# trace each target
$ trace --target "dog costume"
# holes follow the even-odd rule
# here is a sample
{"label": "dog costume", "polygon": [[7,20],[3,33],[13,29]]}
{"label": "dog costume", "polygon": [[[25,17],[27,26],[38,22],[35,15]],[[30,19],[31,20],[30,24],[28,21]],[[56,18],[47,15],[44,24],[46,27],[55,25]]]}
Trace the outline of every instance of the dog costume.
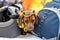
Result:
{"label": "dog costume", "polygon": [[[25,17],[30,17],[33,14],[34,14],[32,10],[29,11],[19,11],[18,14],[21,16],[23,15],[23,12]],[[25,25],[24,25],[24,21],[22,20],[22,24],[19,26],[19,28],[22,28],[24,30],[24,32],[27,32],[27,28],[25,27]],[[19,21],[16,21],[19,22]],[[18,19],[17,19],[18,20]]]}
{"label": "dog costume", "polygon": [[[53,0],[22,0],[22,5],[23,9],[27,15],[25,16],[30,16],[32,12],[29,14],[27,13],[28,9],[30,11],[31,10],[35,10],[36,13],[38,13],[38,11],[42,10],[44,6],[44,3],[51,2]],[[22,19],[22,23],[19,27],[19,28],[23,28],[24,31],[27,32],[27,28],[25,28],[25,26],[23,22],[23,21]],[[19,16],[22,16],[23,12],[20,11],[18,12]],[[27,11],[26,12],[26,10],[27,10]]]}
{"label": "dog costume", "polygon": [[36,10],[37,14],[38,12],[38,11],[42,10],[45,4],[45,3],[50,2],[52,2],[52,0],[22,0],[22,6],[24,10]]}

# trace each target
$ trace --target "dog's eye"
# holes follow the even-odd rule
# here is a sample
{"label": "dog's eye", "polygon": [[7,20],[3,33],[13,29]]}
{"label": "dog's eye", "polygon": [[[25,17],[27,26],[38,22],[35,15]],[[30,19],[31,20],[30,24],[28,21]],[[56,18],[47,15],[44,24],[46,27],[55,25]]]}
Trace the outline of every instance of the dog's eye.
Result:
{"label": "dog's eye", "polygon": [[34,20],[30,21],[33,23],[36,21]]}
{"label": "dog's eye", "polygon": [[24,14],[28,14],[28,11],[25,11]]}
{"label": "dog's eye", "polygon": [[28,20],[25,20],[25,23],[28,23]]}

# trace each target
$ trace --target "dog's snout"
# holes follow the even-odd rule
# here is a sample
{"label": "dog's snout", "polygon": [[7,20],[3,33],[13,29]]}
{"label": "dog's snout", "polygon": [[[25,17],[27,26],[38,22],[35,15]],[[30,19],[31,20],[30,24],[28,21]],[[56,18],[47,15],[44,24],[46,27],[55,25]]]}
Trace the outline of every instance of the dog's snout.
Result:
{"label": "dog's snout", "polygon": [[34,29],[28,29],[28,31],[32,31]]}
{"label": "dog's snout", "polygon": [[29,29],[32,29],[32,27],[29,27]]}
{"label": "dog's snout", "polygon": [[34,29],[31,27],[29,27],[28,30],[31,31]]}

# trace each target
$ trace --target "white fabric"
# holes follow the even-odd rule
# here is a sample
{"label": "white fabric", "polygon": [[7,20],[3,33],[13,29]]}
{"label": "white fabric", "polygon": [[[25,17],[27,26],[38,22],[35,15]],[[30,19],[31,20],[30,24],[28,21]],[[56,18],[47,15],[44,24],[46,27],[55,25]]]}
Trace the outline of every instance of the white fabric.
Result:
{"label": "white fabric", "polygon": [[40,38],[31,34],[26,34],[28,35],[20,35],[16,38],[19,38],[29,40],[44,40]]}
{"label": "white fabric", "polygon": [[43,40],[56,40],[56,36],[55,38],[47,39],[43,37]]}

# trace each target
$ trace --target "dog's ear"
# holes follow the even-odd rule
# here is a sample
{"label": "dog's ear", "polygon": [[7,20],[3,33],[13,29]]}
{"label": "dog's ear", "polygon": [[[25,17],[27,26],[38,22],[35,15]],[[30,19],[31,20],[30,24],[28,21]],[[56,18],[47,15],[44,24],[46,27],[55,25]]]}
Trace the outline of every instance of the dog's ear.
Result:
{"label": "dog's ear", "polygon": [[21,14],[22,10],[19,14],[18,21],[18,23],[19,27],[22,23],[24,16],[24,14],[22,12]]}
{"label": "dog's ear", "polygon": [[35,23],[38,24],[39,18],[37,14],[35,13],[35,9],[33,12],[35,17]]}
{"label": "dog's ear", "polygon": [[23,16],[19,16],[18,21],[18,25],[19,27],[22,23],[24,16],[22,15]]}
{"label": "dog's ear", "polygon": [[35,16],[35,23],[38,24],[39,17],[36,15]]}

